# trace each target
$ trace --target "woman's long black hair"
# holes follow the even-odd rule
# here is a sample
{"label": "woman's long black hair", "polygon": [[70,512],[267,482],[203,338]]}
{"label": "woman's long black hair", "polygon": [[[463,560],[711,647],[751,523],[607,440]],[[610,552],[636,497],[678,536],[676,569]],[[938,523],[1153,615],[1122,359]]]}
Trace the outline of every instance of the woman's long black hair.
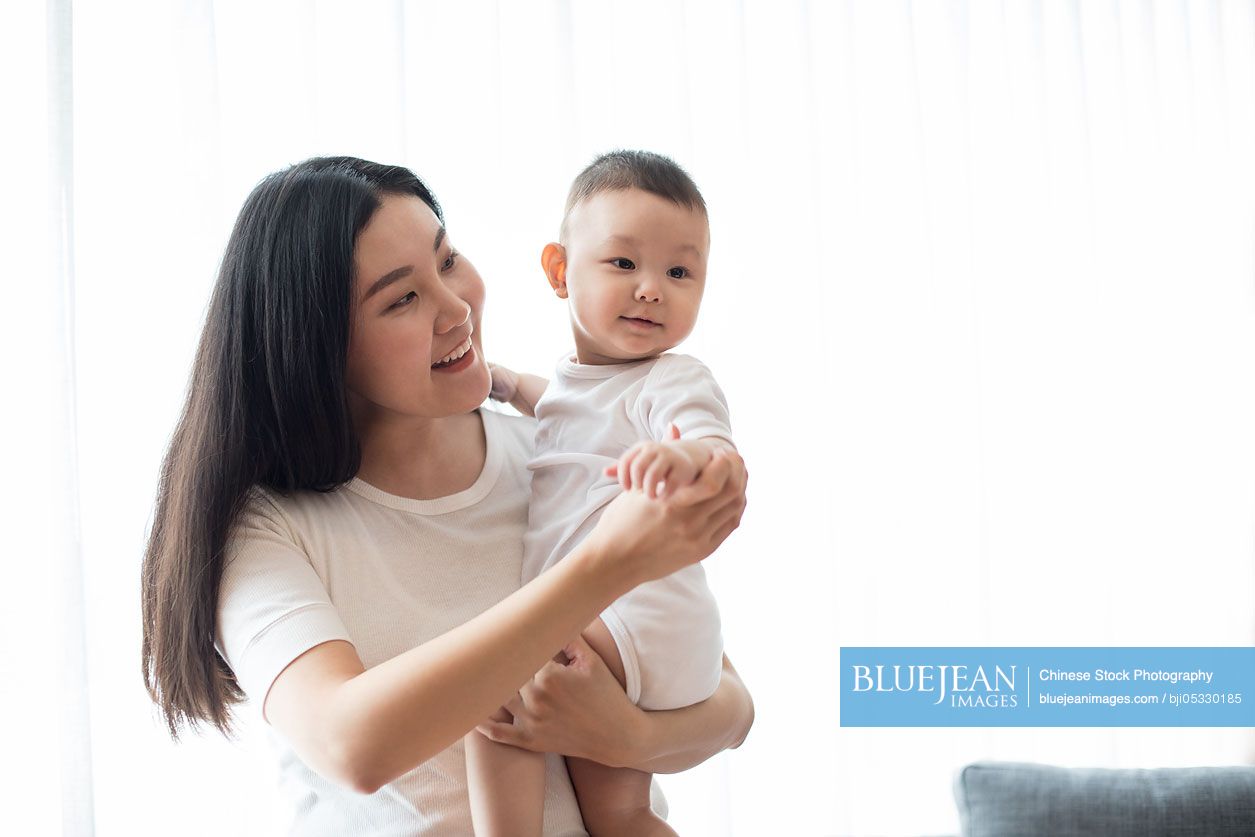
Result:
{"label": "woman's long black hair", "polygon": [[192,369],[185,404],[163,462],[151,529],[142,566],[143,682],[176,741],[181,725],[205,722],[231,736],[230,706],[245,696],[214,644],[219,586],[229,531],[254,484],[285,492],[304,489],[328,491],[353,478],[360,464],[360,445],[350,417],[345,385],[355,240],[387,194],[417,195],[444,221],[439,204],[423,182],[409,170],[348,157],[312,158],[264,178],[246,199],[225,250]]}

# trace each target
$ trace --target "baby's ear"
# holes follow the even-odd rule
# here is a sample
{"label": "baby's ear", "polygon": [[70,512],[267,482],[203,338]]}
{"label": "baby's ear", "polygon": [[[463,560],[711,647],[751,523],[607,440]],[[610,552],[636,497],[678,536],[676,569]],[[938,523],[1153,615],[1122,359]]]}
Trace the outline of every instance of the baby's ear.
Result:
{"label": "baby's ear", "polygon": [[566,299],[568,295],[565,276],[566,266],[566,256],[564,247],[560,244],[552,242],[545,246],[542,252],[541,263],[550,285],[559,298]]}

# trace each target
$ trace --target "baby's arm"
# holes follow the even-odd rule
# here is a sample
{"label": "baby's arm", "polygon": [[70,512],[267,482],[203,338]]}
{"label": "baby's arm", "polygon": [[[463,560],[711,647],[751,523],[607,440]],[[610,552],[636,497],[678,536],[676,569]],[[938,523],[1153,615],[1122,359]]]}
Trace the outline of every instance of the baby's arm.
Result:
{"label": "baby's arm", "polygon": [[[725,438],[713,436],[694,439],[679,439],[679,429],[672,423],[669,428],[670,439],[659,442],[651,440],[637,443],[624,452],[616,464],[604,469],[607,476],[617,476],[624,491],[638,488],[651,498],[668,496],[679,488],[692,483],[710,461],[715,451],[720,448],[735,451],[735,446]],[[663,490],[659,493],[658,486],[665,483]]]}
{"label": "baby's arm", "polygon": [[492,377],[491,399],[508,403],[521,413],[534,417],[536,405],[547,388],[548,380],[528,373],[517,373],[506,367],[489,362],[489,366]]}
{"label": "baby's arm", "polygon": [[[668,496],[695,481],[720,447],[734,453],[726,398],[708,368],[694,358],[682,355],[667,355],[659,359],[635,403],[633,414],[647,440],[631,446],[605,474],[617,477],[624,490],[638,488],[651,498],[659,497],[658,484],[666,484],[661,496]],[[681,439],[678,427],[685,427],[686,438]]]}

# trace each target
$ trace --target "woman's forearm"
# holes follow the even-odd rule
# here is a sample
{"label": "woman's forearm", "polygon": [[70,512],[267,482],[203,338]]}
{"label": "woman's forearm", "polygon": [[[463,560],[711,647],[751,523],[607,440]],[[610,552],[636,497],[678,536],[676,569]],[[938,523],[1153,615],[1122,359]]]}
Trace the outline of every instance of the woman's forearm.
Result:
{"label": "woman's forearm", "polygon": [[714,694],[701,703],[675,710],[645,712],[631,751],[625,754],[621,765],[652,773],[676,773],[692,768],[725,749],[738,747],[744,740],[753,722],[754,712],[751,696],[725,654],[720,683]]}
{"label": "woman's forearm", "polygon": [[640,492],[623,492],[606,506],[596,527],[571,554],[516,592],[468,622],[435,639],[348,679],[335,688],[328,715],[332,728],[322,736],[359,789],[374,790],[426,761],[475,727],[511,698],[520,687],[616,598],[643,582],[666,575],[709,555],[737,525],[744,502],[744,475],[727,454],[717,457],[697,481],[664,502],[648,499]]}
{"label": "woman's forearm", "polygon": [[329,733],[338,743],[359,787],[370,793],[443,750],[504,704],[536,671],[631,584],[613,577],[600,561],[579,560],[575,554],[475,618],[441,636],[370,669],[343,683],[335,697],[336,710],[328,715],[337,721],[337,730]]}

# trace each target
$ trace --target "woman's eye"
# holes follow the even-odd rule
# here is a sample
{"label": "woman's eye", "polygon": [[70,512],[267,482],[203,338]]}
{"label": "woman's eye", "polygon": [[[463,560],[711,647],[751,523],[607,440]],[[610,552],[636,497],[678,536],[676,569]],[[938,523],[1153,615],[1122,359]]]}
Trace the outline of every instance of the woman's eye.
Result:
{"label": "woman's eye", "polygon": [[625,270],[631,270],[635,268],[634,264],[631,260],[624,258],[618,258],[611,260],[611,264],[618,268]]}
{"label": "woman's eye", "polygon": [[677,266],[670,268],[666,274],[672,278],[679,279],[683,278],[689,274],[687,268]]}
{"label": "woman's eye", "polygon": [[389,307],[393,309],[404,307],[409,304],[410,301],[417,298],[417,294],[415,292],[411,291],[399,300]]}
{"label": "woman's eye", "polygon": [[446,272],[454,267],[456,260],[459,255],[456,251],[451,251],[449,255],[442,264],[441,269],[442,272]]}

